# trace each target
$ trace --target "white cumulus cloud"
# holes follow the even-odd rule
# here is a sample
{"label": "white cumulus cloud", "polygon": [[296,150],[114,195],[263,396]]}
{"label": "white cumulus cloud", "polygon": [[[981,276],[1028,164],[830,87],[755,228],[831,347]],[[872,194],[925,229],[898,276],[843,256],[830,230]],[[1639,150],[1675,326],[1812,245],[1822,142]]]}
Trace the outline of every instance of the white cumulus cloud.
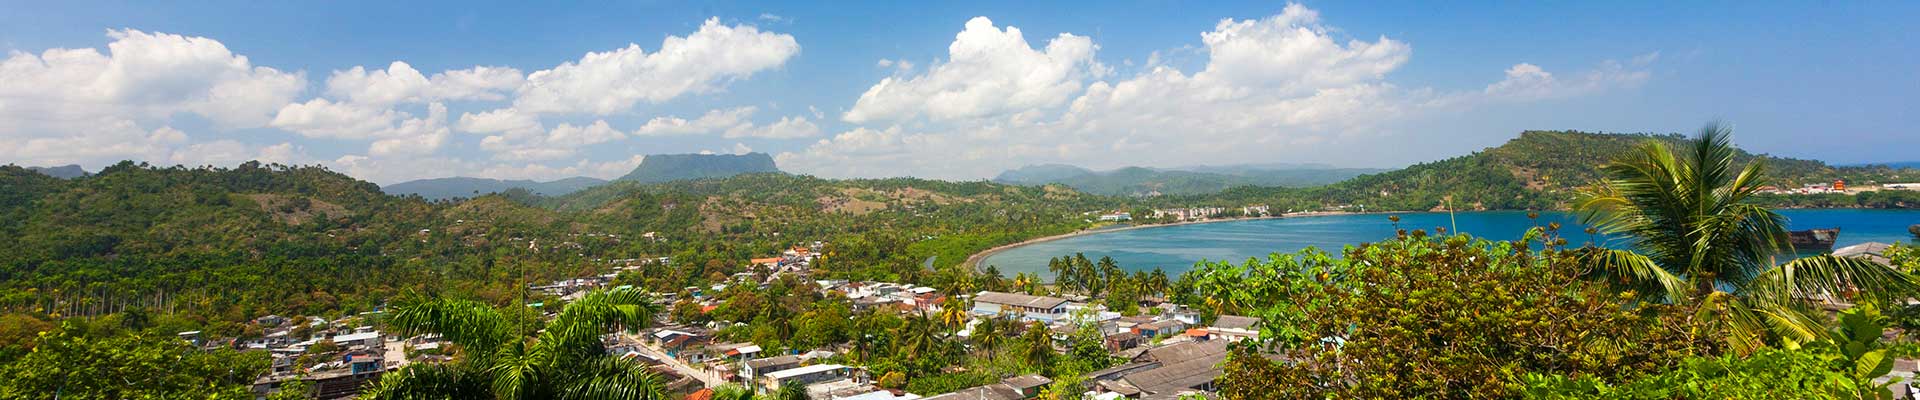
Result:
{"label": "white cumulus cloud", "polygon": [[[1102,74],[1105,69],[1093,59],[1096,47],[1090,38],[1063,33],[1048,41],[1043,50],[1032,48],[1017,27],[998,28],[985,16],[969,20],[949,47],[949,60],[928,67],[926,73],[915,76],[888,77],[868,89],[842,118],[853,123],[903,119],[923,115],[935,120],[978,117],[1062,104],[1082,87],[1084,80]],[[904,61],[881,60],[880,67],[899,65],[905,70],[912,67]]]}
{"label": "white cumulus cloud", "polygon": [[659,103],[689,93],[703,93],[720,89],[729,82],[780,66],[800,52],[800,46],[791,35],[760,31],[757,27],[742,25],[730,26],[722,24],[716,18],[705,21],[698,31],[685,37],[671,36],[665,39],[657,51],[649,53],[636,44],[610,51],[588,53],[579,60],[529,74],[512,107],[533,114],[560,113],[586,113],[603,115],[626,111],[639,102]]}
{"label": "white cumulus cloud", "polygon": [[10,161],[31,164],[72,163],[103,164],[128,157],[163,162],[173,142],[149,140],[155,130],[167,130],[177,114],[193,114],[212,122],[219,129],[257,128],[269,122],[273,113],[299,95],[306,83],[303,74],[253,65],[247,57],[236,54],[215,39],[127,29],[107,30],[106,53],[92,48],[54,48],[37,53],[11,52],[0,63],[0,153],[13,156]]}

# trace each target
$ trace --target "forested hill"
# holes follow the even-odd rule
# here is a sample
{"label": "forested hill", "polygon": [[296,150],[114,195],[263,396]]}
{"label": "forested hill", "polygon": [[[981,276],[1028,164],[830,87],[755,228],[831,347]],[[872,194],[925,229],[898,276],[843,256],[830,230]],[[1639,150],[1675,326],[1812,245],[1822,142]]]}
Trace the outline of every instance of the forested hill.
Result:
{"label": "forested hill", "polygon": [[69,165],[50,167],[36,167],[30,166],[25,168],[30,170],[58,178],[67,179],[82,177],[90,174],[79,165]]}
{"label": "forested hill", "polygon": [[748,153],[740,155],[710,154],[671,154],[649,155],[631,172],[617,180],[645,183],[657,183],[678,180],[712,178],[724,178],[740,174],[757,173],[775,173],[780,172],[771,157],[764,153]]}
{"label": "forested hill", "polygon": [[1030,166],[1004,172],[994,178],[994,182],[1028,185],[1062,184],[1084,192],[1107,195],[1144,196],[1163,195],[1197,195],[1214,193],[1236,186],[1307,187],[1334,183],[1365,174],[1381,172],[1381,169],[1357,168],[1337,168],[1326,166],[1239,166],[1168,169],[1128,167],[1107,171],[1094,171],[1067,165],[1047,164]]}
{"label": "forested hill", "polygon": [[544,182],[528,180],[504,180],[484,178],[458,177],[450,177],[409,181],[386,186],[381,189],[391,195],[417,195],[430,200],[441,200],[466,197],[477,197],[481,195],[505,192],[514,189],[522,189],[536,195],[547,196],[560,196],[605,183],[608,181],[586,177],[576,177]]}
{"label": "forested hill", "polygon": [[[1210,197],[1183,199],[1192,201],[1281,203],[1297,209],[1341,205],[1364,205],[1370,210],[1427,210],[1441,207],[1448,195],[1457,209],[1564,209],[1576,189],[1600,179],[1599,167],[1649,140],[1665,141],[1672,145],[1684,145],[1688,139],[1679,135],[1589,133],[1576,131],[1527,131],[1504,144],[1467,155],[1413,165],[1400,170],[1360,176],[1347,181],[1311,189],[1288,189],[1241,186]],[[1768,175],[1774,184],[1786,187],[1844,179],[1855,184],[1875,183],[1896,177],[1920,175],[1920,171],[1891,169],[1884,167],[1835,167],[1816,161],[1757,155],[1741,151],[1736,158],[1743,163],[1762,158],[1768,160]]]}
{"label": "forested hill", "polygon": [[[1023,187],[981,182],[949,182],[912,179],[832,180],[782,174],[762,174],[650,184],[618,182],[557,198],[535,196],[523,190],[454,201],[384,195],[376,185],[317,167],[292,167],[247,163],[235,168],[165,168],[123,162],[89,176],[65,181],[15,166],[0,167],[0,314],[23,313],[44,319],[144,310],[168,330],[208,329],[238,335],[239,322],[265,315],[338,315],[373,310],[402,293],[440,293],[498,303],[516,300],[524,284],[607,272],[611,260],[671,256],[673,264],[630,276],[623,282],[664,290],[703,285],[743,270],[749,259],[815,240],[829,242],[821,276],[861,279],[916,280],[987,247],[1087,227],[1084,210],[1119,207],[1116,199],[1086,195],[1061,187]],[[650,231],[660,240],[640,239]]]}

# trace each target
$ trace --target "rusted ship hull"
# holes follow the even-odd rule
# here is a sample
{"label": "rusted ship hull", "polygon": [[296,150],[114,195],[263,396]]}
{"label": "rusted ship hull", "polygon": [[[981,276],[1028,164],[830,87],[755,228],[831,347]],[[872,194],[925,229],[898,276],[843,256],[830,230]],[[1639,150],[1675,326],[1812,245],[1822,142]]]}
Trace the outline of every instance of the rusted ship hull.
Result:
{"label": "rusted ship hull", "polygon": [[1833,227],[1833,229],[1814,229],[1788,232],[1788,241],[1796,252],[1818,252],[1831,251],[1841,230]]}

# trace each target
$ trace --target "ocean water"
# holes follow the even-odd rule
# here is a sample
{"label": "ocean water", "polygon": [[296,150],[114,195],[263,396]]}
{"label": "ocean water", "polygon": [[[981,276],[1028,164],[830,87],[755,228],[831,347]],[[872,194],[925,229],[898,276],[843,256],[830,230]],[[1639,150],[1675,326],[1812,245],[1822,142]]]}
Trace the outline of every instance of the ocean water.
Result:
{"label": "ocean water", "polygon": [[[995,265],[1006,277],[1022,271],[1052,278],[1045,265],[1051,257],[1083,253],[1092,260],[1111,255],[1126,270],[1151,270],[1158,267],[1175,277],[1201,260],[1241,262],[1250,257],[1263,257],[1274,252],[1294,252],[1311,246],[1337,254],[1343,246],[1386,239],[1394,236],[1395,225],[1386,214],[1364,214],[1235,221],[1123,230],[1091,234],[1013,248],[986,257],[980,265]],[[1555,222],[1562,224],[1560,233],[1572,246],[1591,241],[1607,244],[1616,242],[1586,234],[1574,214],[1543,211],[1537,219],[1529,219],[1525,211],[1490,211],[1449,213],[1401,213],[1398,228],[1411,230],[1441,227],[1490,239],[1516,240],[1529,228]],[[1789,220],[1789,229],[1842,228],[1836,248],[1866,242],[1914,242],[1906,227],[1920,222],[1920,210],[1823,209],[1819,210],[1779,210]]]}

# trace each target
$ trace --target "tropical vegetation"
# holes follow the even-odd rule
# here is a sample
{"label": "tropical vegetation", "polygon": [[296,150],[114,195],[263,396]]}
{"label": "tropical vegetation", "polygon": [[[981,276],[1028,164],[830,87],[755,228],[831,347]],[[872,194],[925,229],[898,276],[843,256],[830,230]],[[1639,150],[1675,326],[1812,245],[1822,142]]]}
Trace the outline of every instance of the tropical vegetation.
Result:
{"label": "tropical vegetation", "polygon": [[601,336],[621,330],[634,331],[649,326],[661,309],[642,291],[630,288],[591,292],[565,305],[549,321],[523,312],[504,311],[476,301],[442,298],[417,300],[394,307],[386,326],[403,335],[435,334],[460,347],[462,358],[450,364],[415,363],[384,375],[364,396],[371,399],[434,399],[457,398],[530,399],[613,399],[648,400],[669,398],[664,378],[639,361],[608,353]]}

